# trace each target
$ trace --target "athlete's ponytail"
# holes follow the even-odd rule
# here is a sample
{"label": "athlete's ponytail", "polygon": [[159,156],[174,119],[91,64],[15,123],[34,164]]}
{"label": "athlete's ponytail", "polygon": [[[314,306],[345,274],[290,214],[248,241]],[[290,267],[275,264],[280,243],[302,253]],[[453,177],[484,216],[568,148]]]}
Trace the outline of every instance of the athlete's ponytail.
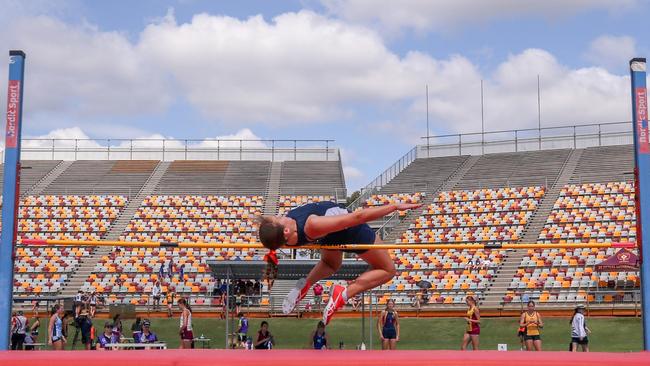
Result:
{"label": "athlete's ponytail", "polygon": [[270,291],[277,276],[278,272],[278,265],[279,263],[276,252],[275,250],[271,250],[264,256],[264,260],[267,263],[264,275],[264,279],[267,281],[267,285]]}

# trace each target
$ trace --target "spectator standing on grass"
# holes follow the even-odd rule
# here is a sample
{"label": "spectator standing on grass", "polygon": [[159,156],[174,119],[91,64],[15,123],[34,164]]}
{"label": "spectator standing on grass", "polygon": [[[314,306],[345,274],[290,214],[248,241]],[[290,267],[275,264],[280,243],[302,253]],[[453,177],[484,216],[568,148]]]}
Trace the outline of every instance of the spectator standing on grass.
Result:
{"label": "spectator standing on grass", "polygon": [[48,334],[48,345],[52,346],[52,350],[64,350],[65,337],[63,333],[63,315],[64,313],[63,306],[57,303],[52,309],[49,323]]}
{"label": "spectator standing on grass", "polygon": [[36,308],[32,317],[33,321],[31,326],[29,328],[29,333],[34,341],[34,343],[36,343],[39,335],[41,323],[39,318],[38,315],[38,311]]}
{"label": "spectator standing on grass", "polygon": [[38,338],[40,329],[40,320],[38,316],[38,303],[36,302],[32,308],[33,313],[32,318],[32,325],[28,327],[26,334],[25,341],[25,350],[33,350],[36,348],[32,345],[38,342]]}
{"label": "spectator standing on grass", "polygon": [[238,334],[239,347],[241,348],[245,348],[247,340],[247,334],[249,326],[249,322],[248,320],[243,313],[239,312],[238,315],[239,318],[237,334]]}
{"label": "spectator standing on grass", "polygon": [[313,289],[314,299],[314,304],[317,309],[320,310],[322,303],[322,296],[324,289],[322,285],[318,282],[314,285]]}
{"label": "spectator standing on grass", "polygon": [[531,300],[527,304],[527,310],[520,316],[520,326],[526,328],[526,334],[524,335],[524,339],[527,351],[542,351],[542,343],[540,329],[543,329],[543,322],[540,314],[536,311],[535,302]]}
{"label": "spectator standing on grass", "polygon": [[480,322],[480,315],[476,300],[473,296],[467,296],[465,301],[468,307],[467,315],[465,319],[467,323],[466,330],[464,334],[463,339],[461,346],[461,350],[466,350],[468,346],[471,342],[473,351],[479,350]]}
{"label": "spectator standing on grass", "polygon": [[579,344],[583,352],[589,352],[588,339],[588,334],[591,332],[587,326],[584,314],[585,308],[583,305],[578,305],[575,310],[570,322],[572,328],[571,337],[571,352],[577,352],[578,346]]}
{"label": "spectator standing on grass", "polygon": [[382,345],[382,350],[395,350],[397,342],[399,341],[400,333],[399,318],[396,310],[395,309],[395,299],[389,299],[384,310],[380,314],[377,325]]}
{"label": "spectator standing on grass", "polygon": [[11,350],[23,350],[23,345],[25,340],[26,334],[27,323],[28,321],[26,317],[24,316],[23,311],[19,311],[12,317],[11,328]]}
{"label": "spectator standing on grass", "polygon": [[78,325],[81,332],[81,341],[84,346],[85,350],[91,350],[92,346],[92,330],[93,324],[88,311],[85,309],[81,311],[80,316],[78,321]]}
{"label": "spectator standing on grass", "polygon": [[186,349],[193,348],[193,340],[194,338],[192,324],[192,312],[190,307],[185,298],[178,299],[178,305],[181,311],[180,324],[180,334],[181,340],[180,349]]}

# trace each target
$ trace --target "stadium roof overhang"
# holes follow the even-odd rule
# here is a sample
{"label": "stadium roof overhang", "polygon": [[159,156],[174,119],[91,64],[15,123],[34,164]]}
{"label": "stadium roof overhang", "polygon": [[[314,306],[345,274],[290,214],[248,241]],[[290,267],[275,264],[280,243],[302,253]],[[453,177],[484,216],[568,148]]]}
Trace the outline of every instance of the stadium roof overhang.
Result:
{"label": "stadium roof overhang", "polygon": [[[210,267],[213,275],[219,278],[244,279],[259,280],[263,279],[267,265],[265,261],[252,261],[208,260],[207,263]],[[318,260],[280,260],[278,267],[277,279],[284,280],[297,280],[307,276],[311,270],[318,262]],[[367,263],[360,261],[344,261],[338,271],[328,278],[334,280],[351,280],[355,279],[361,274],[367,271],[369,267]]]}

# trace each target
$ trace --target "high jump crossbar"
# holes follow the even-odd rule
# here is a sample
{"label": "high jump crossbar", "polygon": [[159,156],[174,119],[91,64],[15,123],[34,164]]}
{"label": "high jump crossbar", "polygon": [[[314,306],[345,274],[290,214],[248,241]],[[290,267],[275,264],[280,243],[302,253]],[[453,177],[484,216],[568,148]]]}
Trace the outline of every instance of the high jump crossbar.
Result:
{"label": "high jump crossbar", "polygon": [[[586,248],[623,248],[632,249],[637,248],[636,243],[623,242],[601,243],[596,242],[586,243],[529,243],[479,244],[475,243],[461,244],[449,244],[426,242],[427,243],[357,244],[338,244],[334,245],[312,244],[298,247],[292,246],[287,246],[283,248],[294,249],[311,249],[350,250],[395,249],[423,249],[434,250],[438,249],[473,250],[494,250],[563,248],[567,249]],[[88,240],[90,241],[45,239],[22,239],[22,245],[31,246],[68,246],[91,247],[107,246],[133,248],[185,248],[228,249],[265,249],[260,243],[227,243],[205,242],[158,242],[154,241],[144,242],[114,241]]]}

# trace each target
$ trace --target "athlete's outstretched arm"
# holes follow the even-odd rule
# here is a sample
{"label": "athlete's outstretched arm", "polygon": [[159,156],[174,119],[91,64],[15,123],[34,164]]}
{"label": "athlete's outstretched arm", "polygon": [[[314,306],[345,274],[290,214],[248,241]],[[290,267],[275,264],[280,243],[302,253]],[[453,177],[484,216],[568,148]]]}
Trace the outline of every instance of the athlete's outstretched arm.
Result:
{"label": "athlete's outstretched arm", "polygon": [[405,210],[416,209],[422,206],[421,204],[389,204],[389,205],[367,208],[346,214],[333,216],[319,216],[313,215],[308,218],[305,227],[305,233],[311,238],[316,239],[331,233],[378,219],[397,210],[401,211]]}

